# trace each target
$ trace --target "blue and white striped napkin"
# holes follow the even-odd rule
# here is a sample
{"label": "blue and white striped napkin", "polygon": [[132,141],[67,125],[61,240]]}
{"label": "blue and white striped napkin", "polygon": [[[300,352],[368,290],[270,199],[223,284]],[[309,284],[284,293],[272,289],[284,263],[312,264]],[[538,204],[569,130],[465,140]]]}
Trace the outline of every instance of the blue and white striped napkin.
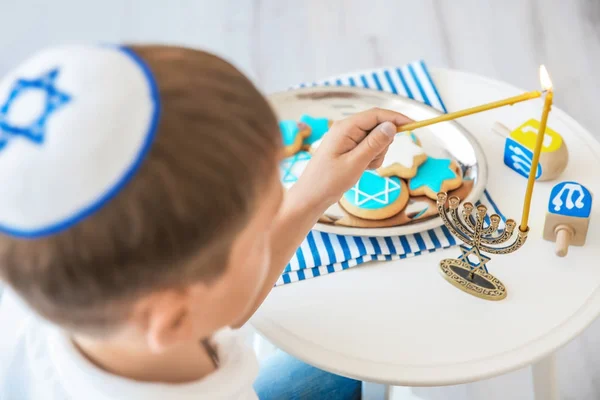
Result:
{"label": "blue and white striped napkin", "polygon": [[447,112],[445,106],[429,73],[425,63],[422,61],[417,61],[401,67],[391,68],[383,68],[355,73],[346,74],[307,84],[305,83],[292,87],[295,88],[308,87],[317,86],[354,86],[374,89],[395,94],[413,99],[424,103],[442,112]]}
{"label": "blue and white striped napkin", "polygon": [[[445,226],[410,235],[389,237],[366,237],[344,236],[316,231],[312,230],[301,245],[277,282],[277,286],[328,274],[353,267],[373,260],[393,260],[416,256],[456,245],[457,241]],[[420,101],[441,111],[447,112],[442,100],[423,61],[417,61],[402,67],[377,69],[338,76],[309,84],[302,84],[294,87],[319,86],[355,86],[375,89],[396,94]],[[491,210],[506,220],[486,190],[481,202]]]}

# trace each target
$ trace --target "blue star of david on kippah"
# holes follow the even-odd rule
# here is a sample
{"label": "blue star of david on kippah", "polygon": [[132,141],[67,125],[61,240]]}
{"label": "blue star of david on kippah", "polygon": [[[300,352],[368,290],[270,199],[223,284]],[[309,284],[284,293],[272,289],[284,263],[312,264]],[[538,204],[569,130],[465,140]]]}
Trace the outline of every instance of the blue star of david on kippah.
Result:
{"label": "blue star of david on kippah", "polygon": [[[55,85],[55,81],[59,74],[59,69],[56,68],[39,77],[34,79],[18,79],[15,83],[8,97],[0,107],[0,151],[4,148],[10,139],[17,136],[21,136],[28,139],[34,143],[39,144],[43,143],[45,136],[46,123],[50,115],[57,110],[71,99],[70,95],[59,90]],[[11,112],[14,108],[15,101],[23,96],[30,95],[32,91],[41,91],[45,96],[45,102],[42,108],[37,115],[33,115],[28,124],[24,125],[15,124],[11,117]]]}

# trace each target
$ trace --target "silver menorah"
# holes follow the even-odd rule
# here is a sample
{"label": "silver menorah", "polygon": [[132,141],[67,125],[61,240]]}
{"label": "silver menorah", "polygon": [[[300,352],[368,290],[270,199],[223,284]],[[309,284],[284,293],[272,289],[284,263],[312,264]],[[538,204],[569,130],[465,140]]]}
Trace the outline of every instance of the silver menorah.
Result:
{"label": "silver menorah", "polygon": [[456,259],[445,259],[440,262],[440,268],[443,275],[448,281],[458,288],[477,297],[489,300],[500,300],[506,297],[507,291],[501,281],[489,273],[486,264],[491,260],[484,253],[498,255],[512,253],[522,247],[527,238],[528,230],[524,231],[517,229],[516,239],[511,244],[506,245],[513,236],[517,223],[512,219],[506,220],[504,229],[498,229],[502,218],[497,214],[489,215],[489,222],[486,227],[487,207],[482,204],[475,206],[469,202],[464,202],[459,216],[460,200],[457,196],[448,197],[447,193],[442,192],[437,195],[437,210],[445,225],[451,232],[455,236],[465,244],[460,246],[462,254]]}

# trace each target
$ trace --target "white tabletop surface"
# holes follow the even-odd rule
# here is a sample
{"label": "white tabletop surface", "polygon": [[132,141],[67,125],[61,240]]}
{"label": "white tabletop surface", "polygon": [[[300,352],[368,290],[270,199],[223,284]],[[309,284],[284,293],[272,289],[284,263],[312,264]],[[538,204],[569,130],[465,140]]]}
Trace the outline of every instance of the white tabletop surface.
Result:
{"label": "white tabletop surface", "polygon": [[[487,268],[507,286],[509,296],[501,302],[484,301],[463,293],[445,281],[438,272],[438,263],[443,258],[459,256],[457,248],[404,260],[371,264],[274,289],[252,320],[253,325],[271,342],[285,351],[311,364],[336,373],[364,380],[406,386],[437,386],[474,381],[520,368],[550,353],[576,336],[600,314],[600,245],[600,206],[594,206],[586,247],[572,247],[567,258],[561,259],[554,255],[552,244],[541,239],[550,188],[557,182],[538,182],[534,190],[529,239],[525,246],[514,254],[493,257]],[[488,132],[494,120],[513,128],[531,117],[540,118],[542,102],[537,100],[464,118],[459,121],[481,142],[490,168],[488,190],[506,217],[519,221],[526,180],[504,166],[502,159],[503,139]],[[575,180],[585,185],[594,193],[600,193],[600,146],[587,131],[565,113],[554,106],[548,125],[563,135],[570,153],[570,163],[560,180]],[[518,94],[524,91],[506,84],[475,75],[443,69],[432,69],[433,78],[447,107],[451,111]]]}

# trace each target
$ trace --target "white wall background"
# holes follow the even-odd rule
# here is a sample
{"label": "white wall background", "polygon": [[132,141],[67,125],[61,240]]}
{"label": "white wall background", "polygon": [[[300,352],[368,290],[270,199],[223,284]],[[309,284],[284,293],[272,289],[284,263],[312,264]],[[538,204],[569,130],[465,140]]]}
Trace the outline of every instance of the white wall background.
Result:
{"label": "white wall background", "polygon": [[181,44],[207,49],[227,58],[243,69],[266,91],[278,90],[293,84],[359,68],[398,64],[421,58],[433,65],[460,69],[498,78],[528,89],[537,88],[537,66],[546,63],[556,85],[555,103],[569,112],[593,132],[600,130],[600,113],[596,112],[600,87],[600,0],[263,0],[0,0],[0,74],[36,49],[49,44],[77,41],[155,42]]}
{"label": "white wall background", "polygon": [[[265,92],[275,91],[302,81],[312,81],[332,74],[363,68],[399,64],[422,58],[431,65],[461,69],[500,79],[530,90],[538,87],[537,68],[542,62],[547,65],[556,87],[555,104],[570,113],[600,139],[600,0],[292,0],[109,0],[95,1],[73,0],[0,0],[0,74],[4,72],[35,50],[50,44],[79,41],[126,42],[154,42],[186,45],[210,50],[230,60],[253,78]],[[564,399],[600,399],[600,322],[596,324],[559,353],[560,381]],[[422,393],[437,399],[486,399],[512,387],[510,398],[514,400],[528,396],[528,370],[523,370],[489,381],[450,388],[427,390]]]}

